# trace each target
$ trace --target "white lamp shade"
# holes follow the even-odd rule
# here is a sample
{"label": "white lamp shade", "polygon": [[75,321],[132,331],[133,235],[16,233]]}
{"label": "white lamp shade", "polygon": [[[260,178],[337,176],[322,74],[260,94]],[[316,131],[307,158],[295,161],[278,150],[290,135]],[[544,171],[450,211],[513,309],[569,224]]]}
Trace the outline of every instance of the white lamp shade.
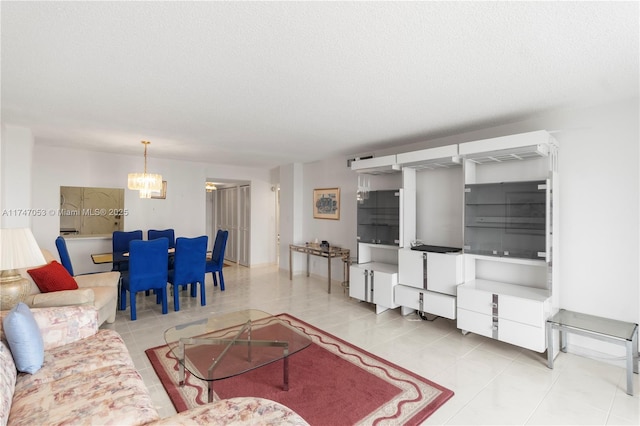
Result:
{"label": "white lamp shade", "polygon": [[47,263],[30,229],[28,228],[14,228],[12,229],[0,229],[0,270],[7,270],[24,268],[42,265]]}

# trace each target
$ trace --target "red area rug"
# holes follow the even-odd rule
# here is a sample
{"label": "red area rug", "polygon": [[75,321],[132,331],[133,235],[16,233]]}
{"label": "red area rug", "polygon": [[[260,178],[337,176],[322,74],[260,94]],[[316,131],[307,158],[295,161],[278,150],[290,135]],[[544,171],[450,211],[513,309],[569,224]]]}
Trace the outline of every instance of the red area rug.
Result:
{"label": "red area rug", "polygon": [[[214,382],[214,390],[221,399],[239,396],[255,396],[274,400],[294,410],[312,425],[356,425],[391,424],[418,425],[454,395],[452,391],[361,349],[287,314],[277,316],[311,336],[313,344],[289,357],[289,391],[282,391],[282,360],[235,377]],[[177,361],[166,345],[146,350],[146,352],[156,372],[178,412],[206,403],[207,399],[206,383],[188,374],[184,388],[177,385],[178,370]]]}

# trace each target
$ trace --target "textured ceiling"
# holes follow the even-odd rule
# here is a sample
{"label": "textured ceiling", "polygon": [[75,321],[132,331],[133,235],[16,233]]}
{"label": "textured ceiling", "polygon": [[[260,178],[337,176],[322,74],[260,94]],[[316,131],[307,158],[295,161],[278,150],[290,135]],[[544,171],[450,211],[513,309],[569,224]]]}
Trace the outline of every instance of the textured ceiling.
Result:
{"label": "textured ceiling", "polygon": [[37,143],[140,155],[142,139],[152,140],[149,156],[263,167],[369,152],[403,142],[412,142],[516,120],[553,109],[590,106],[639,96],[639,3],[587,2],[38,2],[1,2],[1,102],[3,123],[30,127]]}

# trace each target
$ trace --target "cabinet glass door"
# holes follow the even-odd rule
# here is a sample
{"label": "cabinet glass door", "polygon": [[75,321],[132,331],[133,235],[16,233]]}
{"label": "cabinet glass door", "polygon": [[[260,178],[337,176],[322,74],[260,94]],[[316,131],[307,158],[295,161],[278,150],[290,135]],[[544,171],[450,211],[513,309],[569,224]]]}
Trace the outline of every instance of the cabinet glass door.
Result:
{"label": "cabinet glass door", "polygon": [[465,186],[465,253],[535,259],[544,258],[546,235],[546,181],[529,181],[527,182],[512,182],[488,184],[469,184]]}
{"label": "cabinet glass door", "polygon": [[386,190],[384,191],[373,191],[369,192],[369,197],[358,204],[357,214],[358,224],[358,242],[369,243],[391,245],[399,245],[399,215],[400,217],[399,207],[400,199],[398,190]]}

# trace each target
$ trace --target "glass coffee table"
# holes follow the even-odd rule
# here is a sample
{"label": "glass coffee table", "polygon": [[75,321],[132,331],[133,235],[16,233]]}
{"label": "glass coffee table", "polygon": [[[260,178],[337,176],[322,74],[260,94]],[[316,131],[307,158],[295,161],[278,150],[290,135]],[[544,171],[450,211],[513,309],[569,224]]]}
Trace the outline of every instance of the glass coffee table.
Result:
{"label": "glass coffee table", "polygon": [[208,401],[213,402],[213,382],[219,380],[239,375],[282,359],[283,363],[283,389],[288,391],[288,356],[309,346],[311,342],[310,337],[269,313],[257,310],[243,310],[235,312],[217,315],[173,327],[165,331],[164,335],[166,343],[179,362],[179,385],[183,387],[185,379],[185,369],[197,378],[207,382],[208,388]]}

